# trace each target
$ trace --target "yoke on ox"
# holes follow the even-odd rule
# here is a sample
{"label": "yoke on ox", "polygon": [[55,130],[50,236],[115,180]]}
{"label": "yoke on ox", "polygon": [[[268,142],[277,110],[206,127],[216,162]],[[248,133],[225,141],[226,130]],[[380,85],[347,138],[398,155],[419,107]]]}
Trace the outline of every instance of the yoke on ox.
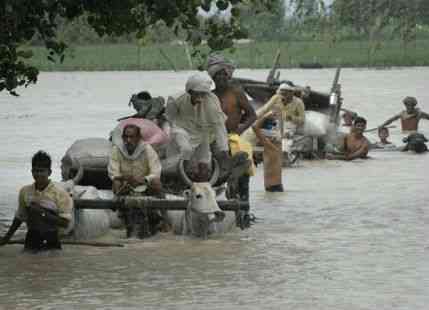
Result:
{"label": "yoke on ox", "polygon": [[[249,202],[240,201],[228,194],[228,200],[216,201],[216,193],[212,186],[214,184],[219,187],[223,186],[228,180],[219,180],[218,164],[213,160],[212,176],[209,183],[194,183],[188,178],[183,166],[183,162],[178,158],[170,157],[161,159],[163,168],[162,179],[174,180],[174,188],[169,186],[168,190],[176,195],[168,195],[164,198],[159,198],[147,196],[121,196],[110,199],[81,199],[74,197],[75,206],[78,215],[84,213],[85,209],[114,210],[120,210],[129,215],[126,225],[127,235],[143,238],[153,235],[156,230],[150,220],[149,215],[158,210],[168,214],[168,218],[172,225],[174,232],[180,234],[190,234],[204,238],[213,233],[221,233],[226,231],[235,224],[243,229],[249,226],[248,220]],[[111,182],[107,175],[107,165],[111,147],[111,143],[106,139],[91,138],[77,141],[68,149],[62,161],[63,180],[73,179],[75,185],[92,185],[99,189],[111,189]],[[245,171],[241,165],[242,161],[231,161],[239,163],[231,166],[230,180],[236,181],[238,171]],[[164,182],[171,185],[172,183]]]}
{"label": "yoke on ox", "polygon": [[[151,210],[168,210],[168,216],[175,233],[180,234],[190,234],[199,237],[206,238],[213,233],[223,233],[227,231],[235,224],[243,228],[245,228],[241,220],[249,210],[249,203],[237,200],[230,200],[216,201],[214,190],[206,183],[194,183],[194,186],[185,194],[188,199],[162,199],[145,196],[140,197],[128,196],[121,196],[108,200],[74,199],[75,207],[82,212],[84,209],[113,210],[133,210],[140,209],[142,214],[146,214]],[[134,223],[126,228],[134,231],[143,231],[143,233],[137,236],[143,238],[152,235],[148,216],[138,219],[136,218]]]}

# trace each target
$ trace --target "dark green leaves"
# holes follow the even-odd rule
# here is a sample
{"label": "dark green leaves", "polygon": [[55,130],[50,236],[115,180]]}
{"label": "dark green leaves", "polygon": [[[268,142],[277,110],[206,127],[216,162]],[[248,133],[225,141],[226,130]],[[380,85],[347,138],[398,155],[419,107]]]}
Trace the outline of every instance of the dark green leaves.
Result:
{"label": "dark green leaves", "polygon": [[218,9],[222,11],[227,9],[229,5],[229,2],[227,1],[218,0],[217,2],[216,0],[216,5]]}
{"label": "dark green leaves", "polygon": [[[69,21],[73,21],[81,17],[87,17],[88,24],[94,29],[99,36],[118,36],[126,34],[134,34],[140,38],[144,37],[147,29],[154,27],[161,22],[173,30],[176,35],[184,35],[193,47],[197,48],[202,42],[206,41],[211,50],[219,50],[232,47],[235,39],[241,38],[247,33],[239,21],[241,7],[256,7],[260,10],[272,9],[279,0],[218,0],[214,2],[216,6],[222,13],[232,4],[231,17],[228,22],[216,20],[216,16],[209,20],[201,21],[197,16],[198,9],[202,8],[206,12],[210,11],[212,0],[58,0],[3,0],[0,10],[0,91],[8,90],[12,95],[16,95],[15,89],[20,86],[26,86],[37,81],[38,70],[25,62],[32,57],[31,52],[19,48],[26,44],[35,37],[45,45],[48,51],[47,58],[51,61],[64,61],[67,45],[57,37],[58,18]],[[196,52],[195,55],[203,60],[204,54]]]}

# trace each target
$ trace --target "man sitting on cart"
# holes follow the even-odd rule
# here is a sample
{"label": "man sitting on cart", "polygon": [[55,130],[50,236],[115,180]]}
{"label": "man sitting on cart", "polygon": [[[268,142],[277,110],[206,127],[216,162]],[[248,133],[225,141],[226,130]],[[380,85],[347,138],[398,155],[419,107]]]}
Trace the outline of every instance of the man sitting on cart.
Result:
{"label": "man sitting on cart", "polygon": [[[122,141],[113,147],[108,166],[108,174],[112,181],[112,189],[115,195],[150,196],[161,196],[161,184],[160,180],[161,170],[161,165],[159,157],[151,145],[143,142],[140,128],[132,123],[124,126],[122,134]],[[140,238],[148,234],[154,234],[160,228],[163,230],[167,229],[166,214],[156,211],[148,212],[150,232],[141,230],[142,227],[147,228],[139,224],[143,221],[145,215],[141,209],[135,208],[120,210],[120,217],[124,218],[128,237],[132,235],[134,229],[139,229],[138,233]],[[161,219],[164,218],[164,223]]]}
{"label": "man sitting on cart", "polygon": [[145,192],[148,194],[155,195],[160,193],[161,187],[160,177],[161,171],[161,164],[157,154],[151,145],[143,142],[141,132],[139,127],[133,124],[128,124],[123,128],[122,139],[122,143],[113,146],[108,166],[108,172],[113,184],[112,189],[115,195],[126,195],[135,192]]}
{"label": "man sitting on cart", "polygon": [[196,74],[189,77],[186,83],[185,91],[177,96],[170,96],[167,101],[166,113],[167,119],[170,123],[170,136],[173,142],[171,146],[177,148],[185,164],[185,168],[189,168],[191,164],[191,160],[197,162],[198,166],[196,176],[193,181],[198,182],[207,182],[209,179],[209,174],[211,158],[210,144],[215,141],[217,148],[220,152],[220,159],[219,163],[221,170],[221,175],[225,175],[227,168],[225,165],[229,160],[228,147],[228,140],[225,125],[226,117],[221,108],[219,100],[211,91],[212,80],[207,75],[201,74]]}

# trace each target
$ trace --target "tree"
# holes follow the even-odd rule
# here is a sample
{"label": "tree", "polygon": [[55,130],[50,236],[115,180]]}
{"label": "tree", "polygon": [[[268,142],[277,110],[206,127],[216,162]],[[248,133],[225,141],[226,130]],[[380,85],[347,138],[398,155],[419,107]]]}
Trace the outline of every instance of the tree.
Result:
{"label": "tree", "polygon": [[273,9],[269,11],[259,8],[259,14],[255,14],[255,7],[245,7],[242,12],[240,20],[242,24],[246,26],[249,31],[249,38],[265,41],[272,41],[279,40],[283,39],[285,30],[285,5],[283,0],[276,0],[271,3]]}
{"label": "tree", "polygon": [[[388,35],[392,37],[397,36],[402,40],[405,50],[408,44],[416,38],[416,31],[418,23],[426,24],[429,20],[429,5],[427,0],[334,0],[330,6],[329,11],[333,21],[337,22],[337,27],[349,27],[363,37],[367,38],[369,42],[368,57],[370,60],[380,47],[384,38]],[[317,2],[321,5],[327,1],[322,0],[291,0],[296,4],[297,10],[301,15],[308,15],[314,11],[314,6],[308,6],[309,2]]]}
{"label": "tree", "polygon": [[227,22],[209,19],[203,21],[197,14],[199,10],[210,11],[211,0],[59,0],[0,0],[0,91],[6,90],[16,96],[16,89],[20,86],[36,83],[39,71],[36,67],[27,64],[26,60],[32,57],[31,51],[25,49],[25,44],[29,42],[34,36],[38,36],[49,51],[48,59],[52,61],[63,61],[67,45],[58,38],[57,33],[59,25],[59,19],[72,21],[84,16],[99,36],[108,35],[119,35],[135,33],[138,38],[143,37],[147,29],[161,21],[177,34],[181,30],[186,33],[186,40],[196,47],[206,38],[210,49],[217,50],[233,46],[233,39],[244,37],[246,33],[239,22],[240,12],[238,4],[262,7],[266,10],[272,10],[272,6],[275,0],[219,0],[215,1],[217,8],[221,10],[231,9],[231,19]]}

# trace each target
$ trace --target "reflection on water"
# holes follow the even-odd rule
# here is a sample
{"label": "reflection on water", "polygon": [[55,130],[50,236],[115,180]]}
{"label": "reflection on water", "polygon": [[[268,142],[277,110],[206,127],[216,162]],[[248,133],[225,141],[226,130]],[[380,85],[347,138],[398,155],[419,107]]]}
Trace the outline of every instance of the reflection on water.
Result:
{"label": "reflection on water", "polygon": [[[261,166],[252,180],[251,204],[258,221],[251,229],[232,233],[207,241],[188,239],[165,234],[143,242],[125,242],[125,248],[101,248],[67,245],[62,252],[39,255],[21,254],[21,246],[8,246],[0,249],[0,309],[175,309],[424,309],[429,300],[428,232],[428,156],[393,152],[373,152],[371,160],[351,162],[325,161],[301,162],[299,167],[284,170],[285,193],[264,193]],[[170,93],[180,91],[189,72],[105,72],[101,73],[43,73],[38,85],[22,91],[21,98],[0,95],[0,136],[3,146],[0,155],[0,231],[4,232],[14,213],[18,188],[32,180],[29,171],[31,154],[42,148],[52,154],[54,161],[54,178],[59,179],[59,160],[66,149],[74,140],[90,136],[105,137],[114,125],[115,119],[133,113],[127,104],[130,94],[143,89],[151,90],[154,95],[164,95],[166,82]],[[368,128],[374,127],[401,109],[401,99],[407,95],[416,95],[423,110],[429,111],[429,97],[425,83],[428,79],[429,68],[378,71],[345,69],[341,77],[346,108],[358,111],[368,119]],[[328,90],[335,70],[290,70],[283,72],[283,77],[319,90]],[[236,75],[264,79],[267,71],[239,70]],[[391,131],[393,142],[400,144],[402,136],[397,128]],[[422,123],[422,131],[428,135],[429,123]],[[375,132],[369,138],[376,139]]]}

